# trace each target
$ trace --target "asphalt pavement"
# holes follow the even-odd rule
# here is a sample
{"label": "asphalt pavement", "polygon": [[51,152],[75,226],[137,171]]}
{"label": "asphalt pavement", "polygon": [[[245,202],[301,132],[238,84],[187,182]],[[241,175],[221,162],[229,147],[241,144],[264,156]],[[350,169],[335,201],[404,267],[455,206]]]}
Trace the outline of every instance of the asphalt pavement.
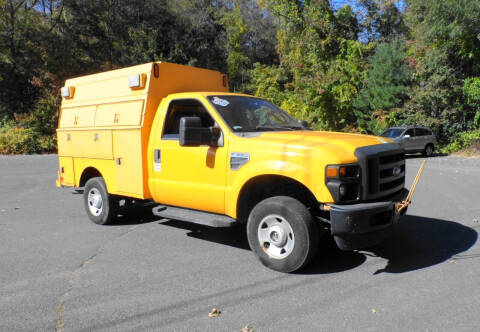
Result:
{"label": "asphalt pavement", "polygon": [[[392,237],[374,248],[352,252],[339,251],[328,237],[320,243],[319,253],[309,268],[294,274],[277,273],[262,266],[249,249],[244,233],[225,229],[212,229],[182,222],[156,219],[147,215],[124,216],[115,226],[95,226],[86,216],[81,195],[73,194],[71,189],[54,187],[58,163],[56,155],[0,156],[0,331],[132,331],[147,330],[170,331],[240,331],[247,326],[256,331],[480,331],[480,290],[478,286],[480,266],[480,246],[477,241],[480,224],[480,159],[441,157],[429,158],[408,213]],[[422,158],[407,159],[407,187],[411,185]],[[207,315],[214,307],[221,314],[214,319]]]}

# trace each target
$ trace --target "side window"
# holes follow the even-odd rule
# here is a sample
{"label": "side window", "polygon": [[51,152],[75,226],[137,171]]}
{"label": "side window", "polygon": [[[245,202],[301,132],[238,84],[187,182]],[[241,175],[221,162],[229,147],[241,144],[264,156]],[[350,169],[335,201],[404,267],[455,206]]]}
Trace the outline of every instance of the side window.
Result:
{"label": "side window", "polygon": [[423,128],[421,129],[422,133],[422,136],[428,136],[432,135],[431,131],[427,129]]}
{"label": "side window", "polygon": [[209,127],[213,126],[215,122],[211,116],[201,103],[197,100],[193,99],[182,99],[180,100],[173,100],[170,104],[166,115],[162,137],[162,139],[179,139],[179,125],[181,117],[195,116],[200,117],[203,127]]}
{"label": "side window", "polygon": [[413,129],[408,129],[405,133],[404,135],[410,135],[410,137],[414,137],[415,136],[414,133],[414,129],[412,128]]}
{"label": "side window", "polygon": [[423,129],[421,128],[416,128],[415,131],[415,135],[418,136],[424,136],[425,134]]}

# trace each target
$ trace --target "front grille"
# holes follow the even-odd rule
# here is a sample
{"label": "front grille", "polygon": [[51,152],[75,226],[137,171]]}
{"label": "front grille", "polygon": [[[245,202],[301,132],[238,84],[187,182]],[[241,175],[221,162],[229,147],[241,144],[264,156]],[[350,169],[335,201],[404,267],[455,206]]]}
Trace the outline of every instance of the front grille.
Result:
{"label": "front grille", "polygon": [[367,199],[372,199],[378,197],[385,196],[403,188],[405,179],[405,158],[403,153],[396,153],[396,154],[376,156],[369,156],[367,166],[368,164],[368,195]]}
{"label": "front grille", "polygon": [[357,149],[355,153],[362,168],[362,182],[363,188],[361,197],[363,201],[369,201],[388,196],[395,193],[404,187],[405,179],[405,160],[404,151],[395,144],[383,144],[381,145],[370,146]]}
{"label": "front grille", "polygon": [[404,181],[404,177],[388,182],[380,184],[380,192],[388,191],[389,190],[393,188],[395,188],[401,185],[403,185]]}
{"label": "front grille", "polygon": [[402,154],[398,154],[383,156],[379,158],[381,164],[386,164],[401,161],[405,160],[405,157],[403,153]]}

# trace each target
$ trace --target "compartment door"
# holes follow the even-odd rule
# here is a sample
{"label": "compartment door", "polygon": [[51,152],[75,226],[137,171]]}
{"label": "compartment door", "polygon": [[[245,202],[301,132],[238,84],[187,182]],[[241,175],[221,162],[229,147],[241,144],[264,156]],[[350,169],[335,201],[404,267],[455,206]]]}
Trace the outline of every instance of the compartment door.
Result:
{"label": "compartment door", "polygon": [[142,157],[142,152],[141,131],[137,129],[132,130],[117,130],[113,131],[113,138],[116,180],[116,186],[118,194],[130,195],[143,197],[143,180]]}

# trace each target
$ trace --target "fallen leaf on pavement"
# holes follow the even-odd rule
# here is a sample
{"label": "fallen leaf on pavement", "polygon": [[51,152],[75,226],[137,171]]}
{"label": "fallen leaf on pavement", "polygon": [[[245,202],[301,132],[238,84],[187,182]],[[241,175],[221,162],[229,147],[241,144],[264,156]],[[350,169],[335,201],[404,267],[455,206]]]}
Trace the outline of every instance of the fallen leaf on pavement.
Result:
{"label": "fallen leaf on pavement", "polygon": [[219,316],[220,312],[220,311],[215,308],[214,307],[208,315],[209,317],[214,318]]}
{"label": "fallen leaf on pavement", "polygon": [[373,312],[371,313],[377,313],[377,310],[375,309],[370,310]]}
{"label": "fallen leaf on pavement", "polygon": [[247,325],[243,328],[242,328],[241,332],[254,332],[254,330],[250,327],[248,326],[250,325]]}

